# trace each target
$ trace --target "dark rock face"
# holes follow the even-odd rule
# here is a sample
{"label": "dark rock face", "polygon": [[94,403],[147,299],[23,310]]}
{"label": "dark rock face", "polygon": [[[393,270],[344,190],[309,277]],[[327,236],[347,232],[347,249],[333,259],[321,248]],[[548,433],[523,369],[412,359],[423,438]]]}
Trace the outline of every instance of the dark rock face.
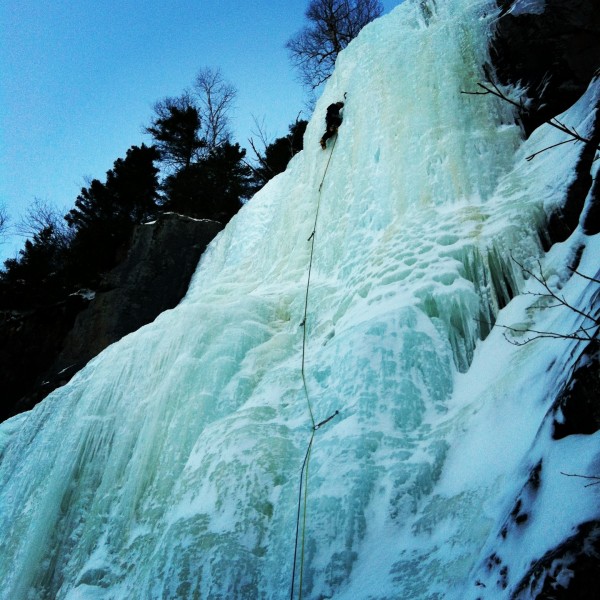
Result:
{"label": "dark rock face", "polygon": [[[574,168],[575,177],[567,192],[562,208],[549,215],[548,224],[548,233],[553,243],[565,241],[581,222],[584,231],[588,234],[592,234],[598,227],[598,181],[594,182],[591,173],[600,142],[600,107],[598,107],[595,122],[591,131],[590,139],[587,143],[577,142],[584,145],[578,161]],[[586,199],[588,199],[588,206],[584,215]]]}
{"label": "dark rock face", "polygon": [[[90,301],[79,295],[73,295],[63,302],[22,313],[6,311],[0,314],[0,378],[2,385],[0,408],[0,422],[26,409],[14,406],[18,400],[24,397],[30,398],[28,406],[32,406],[44,397],[43,390],[47,372],[61,349],[64,338],[72,327],[78,313],[86,307]],[[53,389],[61,384],[57,383]]]}
{"label": "dark rock face", "polygon": [[[527,110],[519,114],[527,136],[543,123],[565,111],[577,101],[593,81],[597,86],[600,75],[600,2],[596,0],[545,0],[534,3],[515,0],[497,0],[500,10],[490,54],[499,83],[523,87]],[[510,598],[586,599],[600,596],[600,522],[595,520],[580,524],[572,535],[533,562],[530,569],[511,591]],[[600,430],[600,350],[597,339],[586,345],[582,342],[577,349],[579,355],[563,388],[559,390],[553,408],[553,438],[557,440],[572,435],[590,435]],[[600,232],[600,178],[592,178],[593,163],[596,158],[600,141],[600,106],[596,106],[595,122],[586,133],[587,142],[576,142],[582,149],[574,169],[574,176],[560,208],[548,215],[548,246],[566,240],[579,226],[587,236]],[[530,511],[535,508],[535,495],[543,475],[541,461],[532,472],[535,476],[524,486],[500,531],[499,546],[510,537],[515,540],[530,520]],[[488,559],[487,570],[496,575],[496,583],[502,590],[508,586],[508,570],[496,551]],[[594,318],[598,317],[600,293],[598,290],[586,310]],[[537,14],[526,14],[527,3]],[[485,587],[479,580],[474,585]],[[585,276],[597,277],[596,272]],[[582,486],[590,481],[582,479]]]}
{"label": "dark rock face", "polygon": [[64,348],[54,365],[54,370],[59,371],[74,363],[87,362],[110,344],[153,320],[163,311],[175,307],[185,294],[201,254],[222,227],[219,222],[193,219],[172,213],[167,213],[151,224],[138,226],[135,230],[130,249],[124,261],[106,276],[104,284],[87,309],[78,315],[73,328],[66,338]]}
{"label": "dark rock face", "polygon": [[600,557],[600,521],[591,521],[579,525],[575,534],[548,552],[531,566],[529,571],[519,584],[510,598],[532,598],[562,600],[587,600],[600,597],[600,579],[598,575],[598,561]]}
{"label": "dark rock face", "polygon": [[600,66],[600,3],[595,0],[546,0],[543,14],[523,14],[519,11],[511,12],[520,3],[516,0],[497,0],[501,9],[491,50],[491,59],[498,78],[504,84],[519,84],[526,88],[530,104],[529,111],[521,116],[525,130],[529,133],[546,120],[563,112],[579,98]]}
{"label": "dark rock face", "polygon": [[[577,101],[596,76],[600,76],[600,3],[595,0],[543,0],[533,3],[522,0],[497,0],[501,13],[497,21],[489,54],[497,77],[502,84],[520,86],[528,109],[521,112],[520,118],[527,135],[543,123],[563,112]],[[587,234],[598,232],[598,182],[592,180],[591,171],[600,141],[600,105],[597,109],[595,122],[587,136],[588,142],[575,142],[584,146],[575,169],[575,176],[561,208],[548,215],[548,246],[566,240],[580,223]]]}
{"label": "dark rock face", "polygon": [[560,439],[573,434],[592,434],[600,429],[600,344],[591,342],[582,353],[574,368],[573,373],[564,389],[560,393],[555,403],[556,416],[553,423],[553,439]]}
{"label": "dark rock face", "polygon": [[592,183],[589,202],[587,208],[582,216],[581,223],[583,231],[586,235],[594,235],[600,232],[600,178],[596,177]]}
{"label": "dark rock face", "polygon": [[160,215],[155,223],[138,226],[134,232],[128,252],[122,263],[106,275],[102,288],[96,292],[93,301],[77,295],[58,305],[19,315],[5,315],[0,325],[0,379],[3,383],[0,421],[31,408],[53,390],[66,382],[92,358],[109,345],[155,319],[160,313],[177,305],[185,294],[199,259],[208,244],[223,227],[220,223],[208,220],[198,220],[171,213]]}

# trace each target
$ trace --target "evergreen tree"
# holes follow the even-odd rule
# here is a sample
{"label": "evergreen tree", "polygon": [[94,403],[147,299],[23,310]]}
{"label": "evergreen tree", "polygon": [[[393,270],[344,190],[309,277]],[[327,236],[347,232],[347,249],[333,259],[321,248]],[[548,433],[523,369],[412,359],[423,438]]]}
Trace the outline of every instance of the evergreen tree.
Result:
{"label": "evergreen tree", "polygon": [[242,205],[251,195],[253,190],[252,183],[251,171],[244,161],[246,151],[237,144],[225,142],[213,150],[205,160],[204,165],[206,172],[205,185],[204,189],[207,198],[211,198],[213,218],[224,223],[228,222],[238,211]]}
{"label": "evergreen tree", "polygon": [[197,162],[167,177],[163,186],[167,199],[164,205],[164,209],[199,218],[209,218],[226,223],[239,209],[245,199],[249,198],[253,188],[250,168],[244,163],[245,151],[237,144],[225,142],[215,148]]}
{"label": "evergreen tree", "polygon": [[18,258],[5,260],[4,270],[0,272],[0,308],[4,309],[13,308],[30,308],[55,302],[63,297],[66,284],[63,274],[63,268],[67,251],[62,236],[55,231],[54,227],[50,225],[43,228],[26,241],[23,249],[19,251]]}
{"label": "evergreen tree", "polygon": [[201,121],[198,108],[189,94],[184,94],[177,98],[167,98],[155,104],[154,109],[156,114],[150,126],[144,130],[154,138],[155,145],[160,153],[160,160],[172,170],[187,168],[198,159],[200,153],[207,145],[205,140],[200,137]]}
{"label": "evergreen tree", "polygon": [[178,98],[166,98],[155,105],[155,117],[146,131],[152,135],[159,151],[165,174],[162,184],[164,199],[162,209],[199,218],[207,218],[227,222],[251,194],[253,182],[250,168],[244,163],[245,151],[230,141],[229,120],[228,112],[236,95],[235,88],[224,80],[219,70],[203,69],[197,76],[193,92],[187,92]]}
{"label": "evergreen tree", "polygon": [[272,178],[285,170],[292,157],[303,149],[303,138],[308,122],[305,120],[299,120],[290,126],[288,135],[277,139],[265,147],[264,153],[259,152],[251,139],[251,143],[258,162],[258,166],[254,170],[254,176],[256,188],[259,189]]}
{"label": "evergreen tree", "polygon": [[70,254],[73,276],[79,279],[81,284],[89,285],[96,280],[99,274],[115,265],[119,257],[118,252],[131,233],[133,226],[156,213],[158,196],[158,170],[153,163],[159,159],[158,150],[153,146],[149,147],[142,145],[128,150],[125,158],[115,161],[113,169],[107,172],[106,183],[102,183],[95,178],[87,188],[83,188],[75,203],[75,207],[65,217],[66,221],[75,232]]}

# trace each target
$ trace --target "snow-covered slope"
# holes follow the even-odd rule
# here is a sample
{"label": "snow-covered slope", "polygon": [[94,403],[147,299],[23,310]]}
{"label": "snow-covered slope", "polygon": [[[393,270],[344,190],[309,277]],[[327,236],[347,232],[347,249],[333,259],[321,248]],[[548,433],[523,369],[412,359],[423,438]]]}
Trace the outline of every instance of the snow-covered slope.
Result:
{"label": "snow-covered slope", "polygon": [[[0,436],[0,599],[282,598],[290,596],[301,472],[306,474],[293,597],[347,599],[504,597],[533,561],[570,531],[579,517],[559,510],[565,494],[586,520],[595,514],[598,490],[562,480],[558,471],[589,472],[599,437],[551,442],[546,417],[557,384],[567,372],[574,342],[541,340],[519,347],[507,343],[497,328],[484,340],[499,310],[519,291],[534,290],[513,258],[534,270],[539,257],[550,282],[583,306],[590,296],[589,281],[572,277],[567,267],[577,250],[583,271],[593,275],[599,242],[578,232],[544,258],[541,246],[546,210],[561,199],[581,147],[572,143],[525,162],[525,155],[560,140],[560,133],[544,127],[524,145],[508,105],[494,98],[460,94],[482,79],[494,3],[451,0],[444,2],[409,1],[366,28],[341,56],[305,135],[305,149],[243,209],[205,252],[183,303],[103,352],[70,382]],[[522,545],[510,534],[500,549],[496,535],[543,454],[543,489],[528,505],[537,505]],[[501,324],[555,329],[572,325],[575,314],[531,308],[536,298],[523,294],[500,312]],[[326,106],[346,94],[346,107],[338,138],[324,153],[318,145]],[[565,119],[585,133],[599,93],[595,87]],[[512,570],[502,582],[481,563],[495,551]],[[313,432],[309,471],[300,470]],[[340,413],[314,432],[311,412],[316,423]],[[302,378],[303,339],[306,389]]]}

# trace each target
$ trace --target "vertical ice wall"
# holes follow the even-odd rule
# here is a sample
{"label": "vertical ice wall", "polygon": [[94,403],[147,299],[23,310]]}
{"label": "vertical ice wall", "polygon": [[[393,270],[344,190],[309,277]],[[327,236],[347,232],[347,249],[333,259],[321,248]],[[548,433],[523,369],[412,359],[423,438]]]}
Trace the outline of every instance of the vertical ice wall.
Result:
{"label": "vertical ice wall", "polygon": [[[431,590],[463,580],[486,530],[468,531],[472,514],[461,510],[461,492],[453,496],[463,552],[447,564],[437,559],[421,569],[423,550],[402,538],[407,519],[414,519],[439,477],[457,425],[446,417],[457,374],[468,369],[476,342],[521,282],[507,251],[520,258],[538,255],[543,197],[527,194],[528,176],[502,177],[511,170],[520,136],[508,108],[495,100],[462,95],[481,79],[495,3],[466,0],[404,2],[395,12],[368,26],[341,56],[306,132],[304,151],[243,209],[208,250],[181,305],[104,351],[66,387],[56,391],[31,413],[3,449],[0,467],[0,598],[183,598],[282,598],[289,593],[300,466],[312,430],[300,375],[303,312],[314,212],[320,207],[307,318],[307,382],[317,422],[339,410],[339,416],[316,434],[310,468],[303,590],[305,598],[430,597]],[[347,95],[344,118],[325,179],[328,154],[318,147],[326,105]],[[428,539],[428,551],[445,543],[443,531]],[[436,521],[430,504],[427,518]]]}

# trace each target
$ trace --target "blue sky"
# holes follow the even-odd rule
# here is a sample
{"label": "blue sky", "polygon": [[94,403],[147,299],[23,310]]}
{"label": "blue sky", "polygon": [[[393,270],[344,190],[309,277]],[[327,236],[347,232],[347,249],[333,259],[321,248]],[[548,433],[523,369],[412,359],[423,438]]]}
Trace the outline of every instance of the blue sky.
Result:
{"label": "blue sky", "polygon": [[[225,78],[237,87],[238,94],[232,123],[236,140],[244,147],[254,128],[253,116],[263,122],[270,137],[282,136],[305,105],[306,96],[289,61],[284,43],[305,24],[306,0],[22,0],[8,0],[0,4],[0,198],[14,225],[36,196],[67,213],[88,178],[104,179],[105,173],[130,146],[151,141],[141,132],[152,116],[152,105],[162,97],[178,95],[193,83],[196,73],[203,67],[220,68]],[[24,241],[12,235],[0,248],[0,259],[14,256]],[[400,0],[383,1],[387,13],[398,4]]]}

